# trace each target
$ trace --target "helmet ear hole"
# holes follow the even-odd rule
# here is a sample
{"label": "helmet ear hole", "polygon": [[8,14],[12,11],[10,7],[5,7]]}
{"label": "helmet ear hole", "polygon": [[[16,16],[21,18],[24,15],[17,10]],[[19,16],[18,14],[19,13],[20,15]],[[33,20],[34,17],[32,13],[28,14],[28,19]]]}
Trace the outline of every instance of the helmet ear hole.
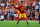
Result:
{"label": "helmet ear hole", "polygon": [[21,6],[23,4],[20,3],[17,5]]}

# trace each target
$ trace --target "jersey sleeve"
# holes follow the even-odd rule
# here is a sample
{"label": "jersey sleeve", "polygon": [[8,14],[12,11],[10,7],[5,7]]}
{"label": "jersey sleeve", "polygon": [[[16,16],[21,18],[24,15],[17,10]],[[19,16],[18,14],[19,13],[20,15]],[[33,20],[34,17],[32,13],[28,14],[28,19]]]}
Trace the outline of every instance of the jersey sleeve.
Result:
{"label": "jersey sleeve", "polygon": [[26,7],[24,7],[24,10],[26,10]]}

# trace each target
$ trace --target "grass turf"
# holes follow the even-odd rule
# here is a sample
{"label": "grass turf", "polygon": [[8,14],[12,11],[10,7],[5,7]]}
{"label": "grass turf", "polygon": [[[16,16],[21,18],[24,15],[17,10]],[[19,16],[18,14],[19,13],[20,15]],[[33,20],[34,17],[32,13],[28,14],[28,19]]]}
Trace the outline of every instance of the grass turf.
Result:
{"label": "grass turf", "polygon": [[0,21],[0,27],[34,27],[39,27],[39,25],[38,21],[34,22],[36,21],[29,21],[29,26],[27,26],[27,25],[26,21],[20,21],[18,25],[19,26],[15,25],[17,24],[17,21]]}

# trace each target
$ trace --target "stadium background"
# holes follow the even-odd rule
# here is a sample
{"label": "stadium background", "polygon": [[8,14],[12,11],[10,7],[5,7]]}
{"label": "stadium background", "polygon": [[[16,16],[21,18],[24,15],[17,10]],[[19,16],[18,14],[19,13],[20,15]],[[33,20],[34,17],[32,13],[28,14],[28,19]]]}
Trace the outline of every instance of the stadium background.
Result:
{"label": "stadium background", "polygon": [[[3,12],[2,14],[5,15],[5,13],[8,13],[6,11],[14,11],[14,10],[13,10],[14,8],[12,6],[9,5],[13,5],[13,2],[15,5],[22,2],[24,2],[22,3],[24,5],[26,4],[26,6],[30,6],[30,3],[32,3],[35,8],[35,19],[38,20],[38,16],[37,15],[38,14],[36,10],[36,6],[38,6],[36,5],[36,1],[37,1],[38,4],[38,0],[2,0],[0,2],[1,5],[0,5],[0,11]],[[15,17],[14,20],[18,20],[18,15],[17,15],[18,14],[18,11],[15,11]],[[21,20],[24,20],[24,18],[22,17]],[[25,11],[25,13],[28,11]],[[3,2],[1,3],[1,2]],[[3,3],[3,5],[2,4]],[[4,6],[4,5],[6,5]],[[4,19],[5,20],[5,18]],[[6,7],[5,6],[6,6]],[[9,19],[10,19],[10,18]]]}

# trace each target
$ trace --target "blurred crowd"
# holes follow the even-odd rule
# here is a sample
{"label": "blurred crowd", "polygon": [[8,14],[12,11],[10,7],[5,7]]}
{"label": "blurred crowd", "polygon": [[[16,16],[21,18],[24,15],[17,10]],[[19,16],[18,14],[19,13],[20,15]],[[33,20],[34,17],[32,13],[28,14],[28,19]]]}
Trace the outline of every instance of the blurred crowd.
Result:
{"label": "blurred crowd", "polygon": [[35,18],[38,18],[38,14],[40,11],[40,0],[0,0],[0,19],[1,21],[5,20],[9,20],[10,17],[10,21],[12,17],[12,20],[15,19],[13,14],[18,14],[18,10],[15,11],[15,8],[13,6],[17,7],[18,6],[20,5],[21,7],[21,4],[25,6],[26,7],[26,11],[28,18],[28,20],[32,20],[30,19],[35,20]]}

